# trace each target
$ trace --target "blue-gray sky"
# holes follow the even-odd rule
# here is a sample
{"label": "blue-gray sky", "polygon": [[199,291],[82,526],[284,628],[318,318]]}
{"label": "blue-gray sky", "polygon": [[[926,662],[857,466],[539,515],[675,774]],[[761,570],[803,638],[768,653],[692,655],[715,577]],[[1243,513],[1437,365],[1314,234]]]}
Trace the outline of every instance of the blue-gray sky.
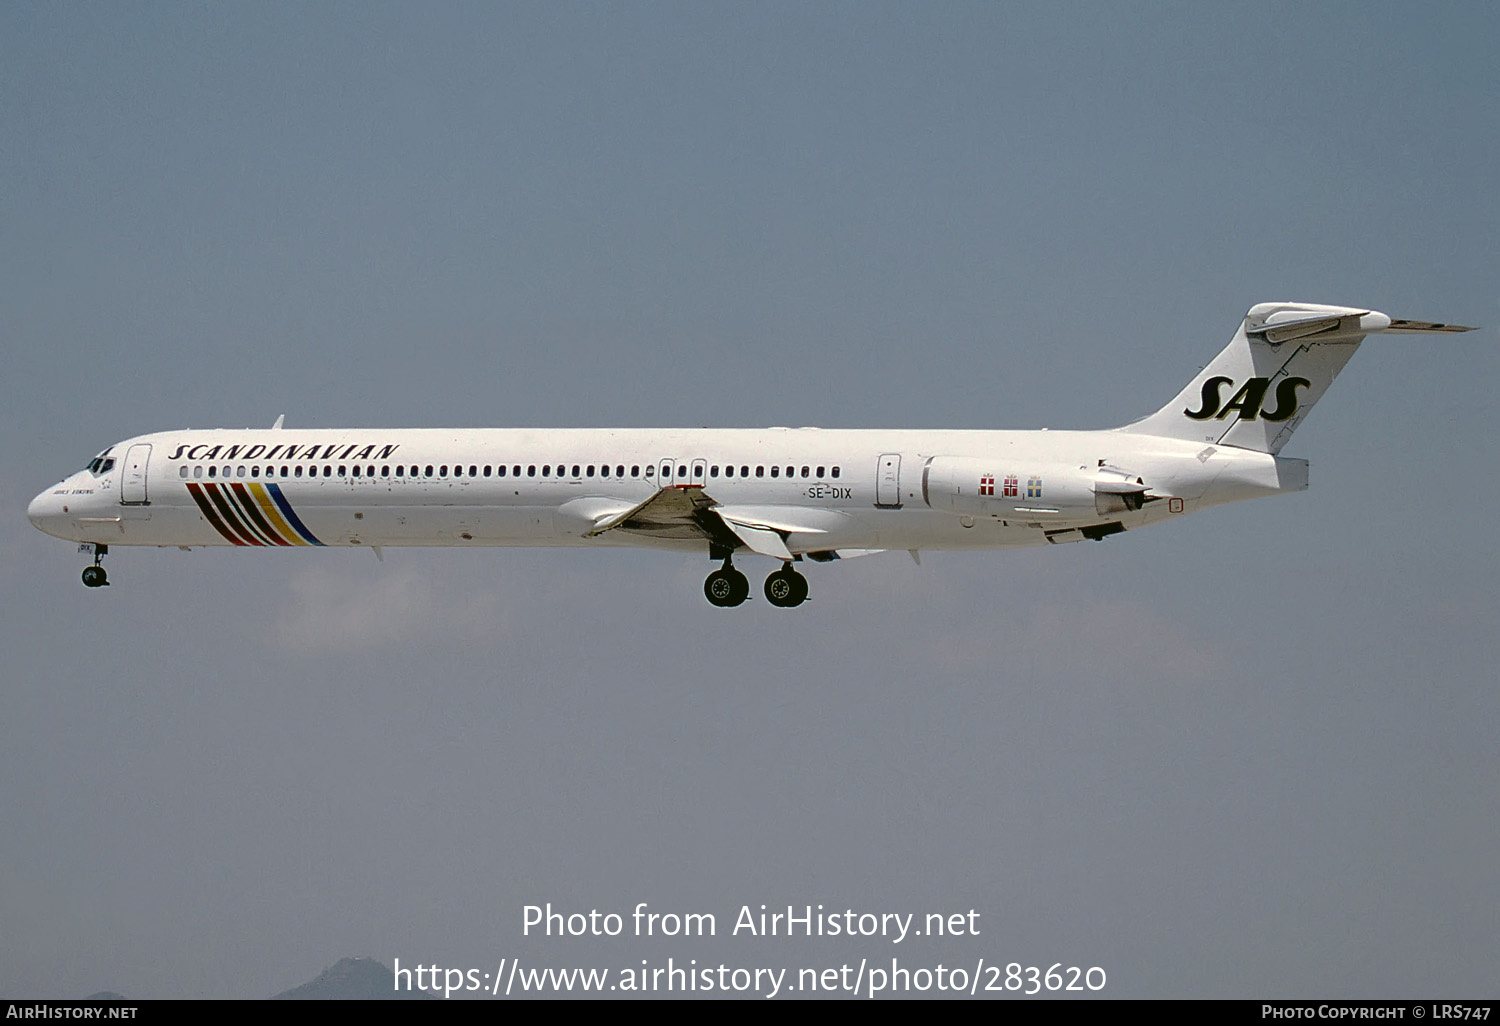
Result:
{"label": "blue-gray sky", "polygon": [[[0,536],[4,677],[0,713],[0,994],[261,997],[297,985],[347,954],[476,968],[517,956],[553,966],[679,961],[820,968],[858,959],[1102,965],[1113,996],[1476,996],[1494,993],[1500,844],[1493,426],[1500,222],[1500,15],[1491,4],[817,5],[100,5],[12,3],[0,10]],[[1336,303],[1484,326],[1467,337],[1370,340],[1286,452],[1313,460],[1312,489],[1093,544],[1011,554],[884,556],[810,570],[814,601],[792,614],[756,602],[730,614],[702,602],[703,559],[630,552],[234,551],[116,550],[109,590],[80,586],[81,557],[25,522],[27,499],[120,437],[184,426],[466,425],[1105,427],[1154,410],[1222,346],[1249,305],[1274,298]],[[981,937],[943,942],[524,940],[520,907],[545,902],[571,909],[717,912],[723,934],[742,904],[983,913]]]}

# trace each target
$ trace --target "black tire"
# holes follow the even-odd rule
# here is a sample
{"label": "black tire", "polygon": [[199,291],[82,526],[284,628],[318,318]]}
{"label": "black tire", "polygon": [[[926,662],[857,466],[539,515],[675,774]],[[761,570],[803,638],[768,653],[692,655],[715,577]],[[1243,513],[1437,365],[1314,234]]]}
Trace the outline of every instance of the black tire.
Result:
{"label": "black tire", "polygon": [[807,579],[796,571],[790,569],[786,571],[791,578],[795,588],[795,600],[791,603],[793,606],[802,604],[807,598],[809,593],[809,587]]}
{"label": "black tire", "polygon": [[87,566],[82,572],[82,580],[85,586],[93,588],[104,586],[108,583],[106,572],[102,566]]}
{"label": "black tire", "polygon": [[730,605],[735,606],[741,604],[748,598],[750,591],[750,584],[748,578],[741,572],[732,568],[727,571],[733,579],[734,589]]}
{"label": "black tire", "polygon": [[806,579],[800,574],[788,567],[773,573],[767,577],[764,588],[767,600],[776,606],[784,608],[794,607],[801,604],[807,597],[808,587]]}
{"label": "black tire", "polygon": [[713,572],[705,579],[704,590],[705,596],[712,605],[719,607],[731,607],[742,603],[748,592],[748,584],[741,573],[732,569],[721,569]]}

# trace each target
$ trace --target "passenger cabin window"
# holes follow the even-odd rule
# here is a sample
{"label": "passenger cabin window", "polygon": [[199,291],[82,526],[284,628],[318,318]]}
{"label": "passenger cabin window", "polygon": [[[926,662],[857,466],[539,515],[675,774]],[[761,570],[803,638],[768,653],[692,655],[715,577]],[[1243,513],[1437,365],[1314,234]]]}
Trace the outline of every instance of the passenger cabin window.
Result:
{"label": "passenger cabin window", "polygon": [[771,466],[771,477],[774,478],[778,477],[780,468],[776,466]]}
{"label": "passenger cabin window", "polygon": [[840,475],[840,469],[838,466],[834,466],[831,473],[831,477],[837,479]]}
{"label": "passenger cabin window", "polygon": [[185,478],[188,476],[188,467],[185,465],[179,468],[180,472],[180,477]]}

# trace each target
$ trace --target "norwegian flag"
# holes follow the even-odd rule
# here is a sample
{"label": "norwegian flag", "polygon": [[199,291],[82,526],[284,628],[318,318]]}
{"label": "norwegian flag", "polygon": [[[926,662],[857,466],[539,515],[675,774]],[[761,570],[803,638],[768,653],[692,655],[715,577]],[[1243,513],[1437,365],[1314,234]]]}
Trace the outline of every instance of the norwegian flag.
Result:
{"label": "norwegian flag", "polygon": [[1019,485],[1018,476],[1013,474],[1005,476],[1003,487],[1003,497],[1019,497]]}
{"label": "norwegian flag", "polygon": [[995,496],[995,476],[992,474],[981,476],[979,486],[979,494],[982,496]]}

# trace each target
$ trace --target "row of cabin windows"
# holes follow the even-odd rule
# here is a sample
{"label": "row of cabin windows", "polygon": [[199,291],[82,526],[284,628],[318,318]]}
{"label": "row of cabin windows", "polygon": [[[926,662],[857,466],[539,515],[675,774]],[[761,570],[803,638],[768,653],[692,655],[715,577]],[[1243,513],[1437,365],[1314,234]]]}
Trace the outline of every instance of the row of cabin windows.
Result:
{"label": "row of cabin windows", "polygon": [[[450,476],[450,465],[395,465],[383,465],[378,468],[380,478],[414,479]],[[522,465],[468,465],[451,466],[452,477],[522,477]],[[191,468],[191,476],[197,479],[222,477],[259,478],[263,475],[261,466],[206,466],[198,465]],[[623,479],[626,475],[625,465],[586,465],[571,465],[571,478],[595,477]],[[525,477],[568,478],[568,465],[549,465],[526,465]],[[838,479],[842,473],[839,466],[830,467],[805,465],[800,468],[800,478]],[[304,478],[304,465],[265,466],[264,478]],[[377,477],[377,466],[340,465],[335,469],[338,477]],[[705,466],[678,463],[674,479],[702,481]],[[654,479],[657,469],[654,465],[631,465],[629,477]],[[752,467],[727,465],[722,468],[723,477],[751,477]],[[753,476],[758,478],[782,476],[782,467],[758,465],[753,468]],[[313,465],[306,467],[306,477],[320,477],[320,467]],[[336,475],[333,464],[321,467],[322,478]],[[714,465],[708,468],[708,477],[720,478],[721,466]],[[785,466],[785,477],[798,477],[798,467]],[[189,478],[189,466],[179,467],[180,478]],[[664,480],[673,475],[669,471],[662,475]]]}

